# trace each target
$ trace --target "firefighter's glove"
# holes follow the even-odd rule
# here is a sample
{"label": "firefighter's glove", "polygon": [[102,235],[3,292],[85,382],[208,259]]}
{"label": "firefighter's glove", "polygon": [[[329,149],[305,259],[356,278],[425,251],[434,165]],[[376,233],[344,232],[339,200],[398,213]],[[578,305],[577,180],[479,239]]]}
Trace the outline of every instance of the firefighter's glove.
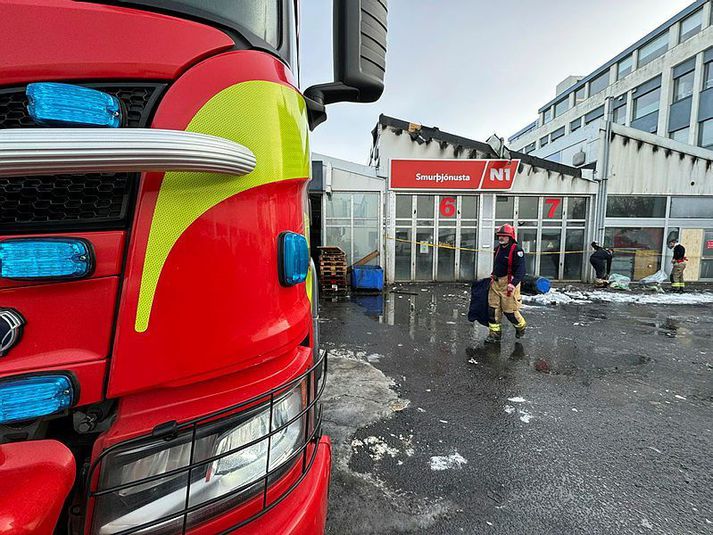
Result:
{"label": "firefighter's glove", "polygon": [[515,289],[515,287],[514,285],[510,283],[507,287],[507,295],[508,297],[512,295]]}

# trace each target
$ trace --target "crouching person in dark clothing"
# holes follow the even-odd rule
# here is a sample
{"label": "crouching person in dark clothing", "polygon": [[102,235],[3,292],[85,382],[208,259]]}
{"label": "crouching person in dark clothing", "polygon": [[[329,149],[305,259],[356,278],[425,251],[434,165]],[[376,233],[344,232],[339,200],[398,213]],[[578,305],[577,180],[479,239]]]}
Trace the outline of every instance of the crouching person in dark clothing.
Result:
{"label": "crouching person in dark clothing", "polygon": [[489,315],[489,333],[485,343],[499,343],[502,335],[501,319],[503,315],[515,326],[517,339],[524,336],[527,323],[520,313],[521,303],[520,286],[526,271],[526,264],[523,251],[517,243],[514,228],[510,225],[504,225],[497,230],[499,244],[494,253],[494,265],[488,297]]}
{"label": "crouching person in dark clothing", "polygon": [[608,277],[611,271],[613,255],[612,251],[602,248],[596,241],[591,244],[594,251],[590,257],[590,263],[593,267],[595,271],[595,286],[600,287],[605,287],[608,283]]}

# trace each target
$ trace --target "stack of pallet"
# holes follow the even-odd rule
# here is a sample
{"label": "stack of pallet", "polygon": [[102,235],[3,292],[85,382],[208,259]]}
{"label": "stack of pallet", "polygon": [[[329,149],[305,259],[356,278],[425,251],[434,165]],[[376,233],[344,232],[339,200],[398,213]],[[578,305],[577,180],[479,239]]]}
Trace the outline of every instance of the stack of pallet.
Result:
{"label": "stack of pallet", "polygon": [[319,248],[320,286],[321,294],[326,297],[343,296],[348,295],[347,258],[345,252],[338,247],[326,246]]}

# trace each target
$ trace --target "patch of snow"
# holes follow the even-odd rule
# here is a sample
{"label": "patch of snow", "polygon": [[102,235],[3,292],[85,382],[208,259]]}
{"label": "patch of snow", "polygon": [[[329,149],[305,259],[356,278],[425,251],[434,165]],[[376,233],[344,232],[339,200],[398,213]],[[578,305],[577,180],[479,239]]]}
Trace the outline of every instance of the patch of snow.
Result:
{"label": "patch of snow", "polygon": [[529,423],[533,417],[531,413],[525,410],[519,410],[520,417],[518,418],[524,423]]}
{"label": "patch of snow", "polygon": [[380,461],[387,455],[393,458],[397,456],[400,452],[398,449],[390,446],[385,442],[383,438],[374,436],[369,436],[362,440],[356,439],[352,440],[352,448],[356,449],[360,448],[364,448],[372,459],[375,461]]}
{"label": "patch of snow", "polygon": [[450,469],[459,469],[469,462],[456,451],[452,454],[447,456],[432,456],[430,459],[430,468],[434,471],[444,471]]}
{"label": "patch of snow", "polygon": [[572,411],[575,412],[579,412],[578,409],[574,408],[572,408]]}
{"label": "patch of snow", "polygon": [[449,421],[443,420],[439,420],[440,423],[447,424],[448,422]]}
{"label": "patch of snow", "polygon": [[528,401],[524,398],[519,396],[518,397],[508,398],[508,401],[515,403],[525,403]]}
{"label": "patch of snow", "polygon": [[340,348],[333,348],[329,349],[329,353],[330,357],[345,358],[343,359],[374,363],[378,363],[384,356],[376,353],[367,353],[366,351],[354,350],[342,347]]}
{"label": "patch of snow", "polygon": [[651,522],[645,518],[643,518],[640,525],[645,528],[651,530],[653,530],[654,527]]}
{"label": "patch of snow", "polygon": [[479,364],[478,361],[477,362],[474,358],[470,358],[472,359],[469,359],[468,363],[475,365],[477,365]]}
{"label": "patch of snow", "polygon": [[675,395],[674,397],[681,400],[686,400],[688,399],[684,397],[679,395]]}
{"label": "patch of snow", "polygon": [[426,411],[426,410],[420,407],[419,407],[416,409],[420,412],[425,413]]}
{"label": "patch of snow", "polygon": [[534,296],[523,296],[523,303],[543,305],[578,304],[583,304],[593,302],[601,302],[631,304],[646,304],[685,305],[708,304],[713,303],[713,292],[707,292],[683,294],[654,294],[624,293],[595,290],[593,291],[552,291],[548,293]]}
{"label": "patch of snow", "polygon": [[504,407],[504,411],[508,414],[510,414],[514,413],[516,409],[512,406],[511,405],[507,405]]}

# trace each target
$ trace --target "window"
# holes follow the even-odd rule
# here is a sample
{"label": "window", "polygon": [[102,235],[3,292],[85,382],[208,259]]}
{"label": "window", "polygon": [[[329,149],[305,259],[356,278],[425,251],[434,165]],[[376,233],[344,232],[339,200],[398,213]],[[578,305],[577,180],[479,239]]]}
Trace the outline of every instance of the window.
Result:
{"label": "window", "polygon": [[519,197],[518,220],[538,220],[538,213],[539,197]]}
{"label": "window", "polygon": [[558,139],[564,136],[565,134],[565,128],[564,126],[554,131],[551,134],[551,141],[553,142]]}
{"label": "window", "polygon": [[[222,1],[188,0],[174,0],[167,2],[160,0],[139,0],[131,3],[149,6],[154,6],[186,14],[187,18],[193,15],[211,21],[216,25],[226,26],[238,32],[245,28],[277,49],[280,45],[281,2],[274,0],[244,0]],[[130,3],[125,1],[120,3]]]}
{"label": "window", "polygon": [[587,96],[586,95],[586,84],[583,86],[575,92],[575,105],[580,103],[586,100]]}
{"label": "window", "polygon": [[594,121],[604,116],[604,107],[603,105],[588,113],[584,116],[584,120],[585,124],[589,124]]}
{"label": "window", "polygon": [[540,148],[545,147],[549,142],[548,136],[545,136],[540,139]]}
{"label": "window", "polygon": [[634,96],[633,105],[633,119],[635,120],[649,115],[653,113],[658,112],[660,100],[660,87],[659,87],[649,92],[641,95]]}
{"label": "window", "polygon": [[613,99],[613,121],[618,124],[625,125],[627,118],[627,94],[625,94]]}
{"label": "window", "polygon": [[562,155],[561,151],[550,155],[545,158],[546,159],[553,162],[558,163],[560,163]]}
{"label": "window", "polygon": [[713,197],[672,197],[671,212],[670,217],[674,218],[713,218]]}
{"label": "window", "polygon": [[534,142],[525,147],[523,150],[524,154],[529,154],[535,151],[536,149],[536,143]]}
{"label": "window", "polygon": [[666,31],[639,49],[639,56],[638,67],[644,66],[668,51],[669,37],[668,31]]}
{"label": "window", "polygon": [[545,124],[549,123],[552,119],[552,108],[549,108],[543,112],[543,124]]}
{"label": "window", "polygon": [[674,89],[673,102],[676,102],[685,99],[693,94],[694,80],[694,70],[681,75],[674,79]]}
{"label": "window", "polygon": [[608,87],[609,83],[609,71],[607,70],[601,74],[590,82],[590,97],[595,95],[603,91]]}
{"label": "window", "polygon": [[583,220],[586,218],[587,198],[585,197],[572,197],[568,199],[567,218],[569,220]]}
{"label": "window", "polygon": [[633,71],[633,56],[629,55],[628,57],[619,61],[617,65],[617,80],[621,80]]}
{"label": "window", "polygon": [[570,132],[574,132],[580,128],[581,128],[582,124],[582,117],[580,117],[570,123]]}
{"label": "window", "polygon": [[627,106],[623,104],[623,106],[616,108],[613,113],[613,121],[618,124],[622,125],[626,125],[627,113]]}
{"label": "window", "polygon": [[628,276],[634,280],[638,280],[659,271],[664,233],[664,228],[616,228],[608,227],[605,231],[604,247],[612,247],[615,251],[612,267],[613,272]]}
{"label": "window", "polygon": [[[379,193],[335,193],[330,197],[326,197],[325,240],[325,245],[338,246],[344,250],[350,262],[356,262],[379,248],[379,217],[380,197]],[[397,196],[397,217],[410,217],[410,207],[402,200],[407,200],[410,206],[410,198],[401,200],[401,196]]]}
{"label": "window", "polygon": [[501,220],[512,221],[513,217],[514,209],[514,197],[510,196],[496,196],[496,219]]}
{"label": "window", "polygon": [[702,9],[690,15],[681,22],[680,36],[679,43],[681,43],[691,38],[701,31],[703,19],[702,14]]}
{"label": "window", "polygon": [[670,133],[669,135],[671,139],[682,143],[688,144],[689,140],[690,128],[684,128]]}
{"label": "window", "polygon": [[703,249],[701,263],[701,272],[700,279],[713,279],[713,229],[704,229]]}
{"label": "window", "polygon": [[700,123],[700,127],[698,145],[706,149],[713,150],[713,119],[709,119]]}
{"label": "window", "polygon": [[704,82],[703,91],[708,89],[713,88],[713,62],[709,62],[705,64],[704,73]]}
{"label": "window", "polygon": [[605,216],[615,218],[663,218],[666,214],[666,197],[626,196],[608,196],[607,201],[607,212]]}
{"label": "window", "polygon": [[396,219],[406,219],[410,220],[413,216],[412,199],[411,195],[396,195]]}
{"label": "window", "polygon": [[555,104],[554,111],[554,116],[557,117],[561,116],[564,113],[569,109],[569,100],[570,99],[566,98],[562,100]]}

